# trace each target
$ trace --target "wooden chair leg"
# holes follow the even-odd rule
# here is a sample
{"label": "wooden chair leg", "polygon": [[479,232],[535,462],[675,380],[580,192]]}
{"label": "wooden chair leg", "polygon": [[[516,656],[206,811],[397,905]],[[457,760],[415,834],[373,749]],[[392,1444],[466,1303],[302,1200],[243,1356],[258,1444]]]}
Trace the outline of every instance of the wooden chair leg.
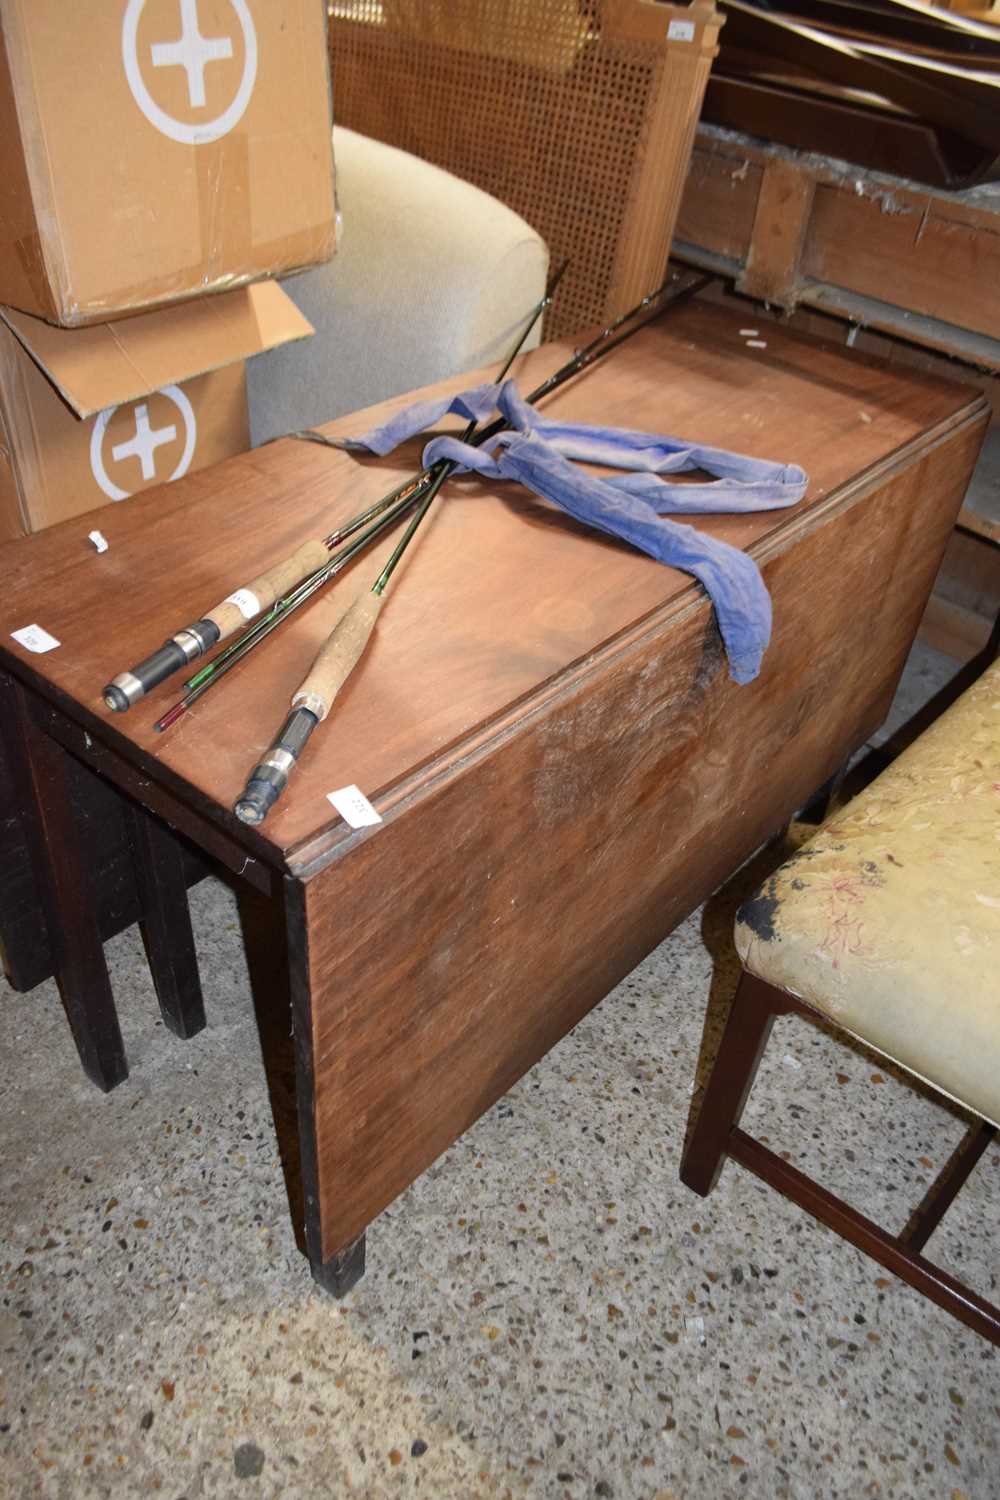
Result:
{"label": "wooden chair leg", "polygon": [[922,1250],[980,1159],[996,1136],[996,1127],[984,1120],[971,1127],[940,1174],[934,1181],[899,1238],[899,1243],[916,1255]]}
{"label": "wooden chair leg", "polygon": [[681,1180],[702,1196],[709,1194],[728,1155],[832,1230],[991,1342],[1000,1346],[1000,1310],[918,1253],[995,1135],[994,1127],[985,1122],[971,1130],[901,1235],[893,1235],[826,1190],[780,1156],[739,1128],[739,1121],[776,1015],[794,1012],[815,1023],[826,1019],[810,1006],[744,971],[697,1121],[682,1161]]}
{"label": "wooden chair leg", "polygon": [[52,949],[54,971],[66,1015],[85,1073],[106,1093],[127,1077],[127,1062],[105,961],[94,894],[93,872],[75,820],[66,752],[32,721],[27,693],[13,678],[0,681],[0,709],[9,766],[21,804],[43,912]]}
{"label": "wooden chair leg", "polygon": [[845,759],[838,769],[813,795],[799,814],[798,821],[810,825],[820,825],[826,820],[839,798],[847,771],[849,762]]}
{"label": "wooden chair leg", "polygon": [[787,997],[763,981],[743,971],[716,1060],[713,1065],[697,1121],[683,1157],[680,1175],[686,1185],[704,1197],[712,1191],[726,1157],[732,1132],[738,1124],[769,1037],[774,1018],[788,1009]]}
{"label": "wooden chair leg", "polygon": [[134,803],[126,804],[126,818],[141,912],[140,922],[146,954],[165,1025],[181,1038],[188,1039],[205,1027],[206,1019],[188,901],[186,873],[181,845],[165,824]]}
{"label": "wooden chair leg", "polygon": [[943,1270],[914,1252],[901,1236],[894,1236],[816,1183],[784,1159],[737,1128],[729,1139],[732,1157],[850,1243],[994,1344],[1000,1345],[1000,1310]]}

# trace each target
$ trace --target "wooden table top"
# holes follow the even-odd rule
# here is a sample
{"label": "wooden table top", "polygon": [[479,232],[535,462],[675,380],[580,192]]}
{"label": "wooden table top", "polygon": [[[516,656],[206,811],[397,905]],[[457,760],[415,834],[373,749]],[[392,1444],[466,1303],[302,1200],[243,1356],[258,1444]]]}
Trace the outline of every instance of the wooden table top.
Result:
{"label": "wooden table top", "polygon": [[[511,485],[452,479],[382,614],[375,638],[326,724],[317,731],[282,801],[260,830],[245,829],[229,811],[253,763],[270,741],[297,685],[339,613],[375,571],[367,560],[293,620],[164,735],[151,725],[178,696],[179,676],[125,715],[111,715],[100,698],[103,685],[272,561],[360,509],[419,467],[419,439],[388,459],[358,458],[308,443],[284,440],[1,548],[0,660],[57,702],[85,731],[176,790],[188,787],[199,806],[272,864],[294,863],[317,843],[350,836],[325,795],[354,783],[383,810],[427,784],[474,740],[504,729],[539,691],[663,609],[710,608],[693,580],[575,522]],[[981,400],[975,392],[911,369],[891,368],[768,325],[766,350],[745,348],[740,316],[697,301],[671,312],[546,402],[547,413],[661,432],[803,466],[811,477],[807,498],[790,511],[693,519],[693,524],[756,554],[843,487],[963,416]],[[521,358],[515,374],[525,393],[565,359],[565,346],[549,345]],[[11,639],[13,629],[38,623],[62,643],[46,655],[32,654]],[[410,398],[404,397],[329,425],[326,432],[357,433]],[[93,526],[105,533],[110,549],[99,556],[86,536]],[[432,389],[460,390],[475,377],[464,376]]]}

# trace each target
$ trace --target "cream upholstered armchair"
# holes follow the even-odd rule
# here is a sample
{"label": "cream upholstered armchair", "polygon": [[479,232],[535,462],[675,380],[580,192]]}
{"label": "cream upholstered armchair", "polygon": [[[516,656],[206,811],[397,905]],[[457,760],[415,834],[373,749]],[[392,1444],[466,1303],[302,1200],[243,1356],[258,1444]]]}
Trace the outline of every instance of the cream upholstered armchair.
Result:
{"label": "cream upholstered armchair", "polygon": [[[247,375],[253,444],[318,423],[447,376],[500,361],[509,350],[526,315],[543,296],[549,257],[544,241],[519,216],[485,192],[405,152],[337,126],[334,136],[341,231],[337,254],[328,264],[287,279],[285,289],[317,330],[313,338],[268,352],[252,361]],[[536,327],[526,347],[538,344],[540,333]]]}

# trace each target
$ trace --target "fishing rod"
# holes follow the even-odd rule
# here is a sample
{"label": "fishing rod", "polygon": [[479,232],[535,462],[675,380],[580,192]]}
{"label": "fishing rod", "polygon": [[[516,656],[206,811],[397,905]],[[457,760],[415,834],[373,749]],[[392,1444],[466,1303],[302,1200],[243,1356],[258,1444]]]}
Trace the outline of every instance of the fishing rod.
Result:
{"label": "fishing rod", "polygon": [[343,548],[332,558],[306,577],[289,593],[278,598],[269,610],[258,618],[226,648],[185,684],[187,690],[182,698],[172,705],[153,726],[159,733],[172,726],[200,697],[219,681],[286,618],[309,599],[324,585],[335,578],[366,548],[392,527],[418,502],[424,485],[408,484],[400,501],[387,510],[350,545]]}
{"label": "fishing rod", "polygon": [[410,480],[322,539],[311,539],[278,564],[274,565],[249,583],[240,586],[198,620],[182,628],[146,659],[112,679],[102,691],[106,706],[116,712],[125,712],[162,682],[280,603],[293,587],[320,575],[331,576],[330,552],[373,517],[381,515],[384,523],[369,526],[350,553],[371,541],[418,500],[420,487]]}
{"label": "fishing rod", "polygon": [[[339,558],[304,578],[293,592],[277,600],[269,613],[259,619],[234,642],[184,684],[190,693],[216,674],[224,675],[223,665],[230,656],[252,648],[258,636],[270,633],[268,627],[273,619],[305,603],[315,589],[323,585],[340,570]],[[348,538],[364,524],[385,512],[387,521],[393,522],[419,501],[421,495],[440,467],[439,463],[404,481],[380,500],[324,539],[331,548]],[[549,280],[544,296],[532,311],[530,318],[497,378],[497,383],[502,382],[536,321],[550,304],[569,263],[565,259]],[[305,432],[297,435],[326,445],[339,447],[338,443],[319,433]],[[374,540],[386,527],[382,526],[366,531],[364,540]],[[155,727],[162,730],[175,720],[168,714]],[[475,429],[474,421],[467,430],[470,436]],[[406,504],[393,505],[397,500]]]}
{"label": "fishing rod", "polygon": [[[277,599],[267,613],[262,615],[234,641],[185,684],[187,691],[154,725],[155,731],[164,731],[177,722],[190,707],[290,615],[347,566],[361,550],[391,526],[428,493],[435,494],[446,472],[442,460],[403,482],[387,495],[331,535],[337,540],[349,535],[372,516],[378,517],[352,546],[344,549],[302,580],[291,592]],[[549,280],[544,296],[532,311],[497,378],[497,384],[502,383],[535,323],[549,305],[568,264],[565,260]],[[477,424],[472,420],[463,435],[466,440],[472,440]]]}
{"label": "fishing rod", "polygon": [[[370,591],[359,596],[336,625],[292,699],[292,707],[273,742],[251,772],[243,792],[234,805],[236,816],[250,825],[261,824],[288,784],[289,776],[316,727],[328,716],[335,698],[365,651],[384,603],[387,586],[445,479],[459,466],[455,460],[439,460],[435,474],[408,527]],[[670,308],[694,295],[714,279],[704,275],[677,288],[666,282],[621,316],[530,393],[526,401],[532,405],[620,345],[666,309],[662,304],[669,289],[674,293],[664,305]],[[475,434],[469,428],[462,439],[478,447],[509,426],[502,415]],[[655,310],[644,316],[655,303]]]}
{"label": "fishing rod", "polygon": [[[178,720],[197,699],[297,609],[312,597],[313,593],[340,570],[338,563],[332,562],[302,581],[292,593],[277,601],[270,611],[258,619],[199,673],[186,683],[189,692],[170,708],[153,727],[159,731],[167,729]],[[610,324],[589,344],[529,395],[528,401],[535,402],[604,353],[610,352],[620,340],[613,337],[625,324],[639,316],[654,303],[662,303],[668,290],[674,293],[664,306],[657,306],[650,316],[656,316],[667,307],[686,299],[710,283],[713,278],[705,276],[677,288],[668,281]],[[412,503],[419,503],[421,486],[431,480],[438,465],[421,471],[392,494],[409,491]],[[505,429],[506,421],[501,417],[470,441],[477,445]],[[622,336],[627,337],[644,325],[640,324]]]}
{"label": "fishing rod", "polygon": [[[196,621],[181,628],[150,656],[112,679],[102,690],[105,705],[114,712],[125,712],[166,679],[254,621],[259,626],[284,613],[293,598],[297,607],[320,586],[339,574],[352,558],[416,504],[433,476],[428,469],[403,483],[320,540],[314,538],[249,583],[240,586]],[[228,669],[220,666],[234,648],[229,648],[187,683],[189,694],[154,726],[161,730],[176,721],[194,699],[191,694]],[[503,380],[532,327],[550,303],[569,262],[564,260],[547,284],[545,294],[534,309],[500,375]],[[330,558],[329,553],[367,526],[353,547]],[[255,629],[251,637],[254,642],[269,631]]]}

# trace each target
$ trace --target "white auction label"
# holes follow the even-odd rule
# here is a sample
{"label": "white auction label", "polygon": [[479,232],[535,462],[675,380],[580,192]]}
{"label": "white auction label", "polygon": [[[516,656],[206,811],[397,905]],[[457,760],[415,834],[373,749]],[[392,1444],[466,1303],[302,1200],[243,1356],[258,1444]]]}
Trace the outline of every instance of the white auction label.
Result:
{"label": "white auction label", "polygon": [[109,545],[107,540],[99,530],[93,530],[88,533],[88,538],[94,545],[98,553],[102,553],[107,551]]}
{"label": "white auction label", "polygon": [[256,595],[250,590],[242,587],[226,598],[225,603],[232,603],[238,608],[245,619],[250,620],[260,613],[261,605]]}
{"label": "white auction label", "polygon": [[370,802],[356,785],[350,785],[327,794],[327,798],[344,820],[353,828],[363,828],[381,823],[382,819]]}
{"label": "white auction label", "polygon": [[61,642],[37,624],[32,624],[26,627],[12,632],[12,637],[30,651],[34,653],[45,653],[59,646]]}
{"label": "white auction label", "polygon": [[695,27],[692,22],[680,19],[670,20],[667,34],[669,39],[688,42],[694,40],[695,32]]}

